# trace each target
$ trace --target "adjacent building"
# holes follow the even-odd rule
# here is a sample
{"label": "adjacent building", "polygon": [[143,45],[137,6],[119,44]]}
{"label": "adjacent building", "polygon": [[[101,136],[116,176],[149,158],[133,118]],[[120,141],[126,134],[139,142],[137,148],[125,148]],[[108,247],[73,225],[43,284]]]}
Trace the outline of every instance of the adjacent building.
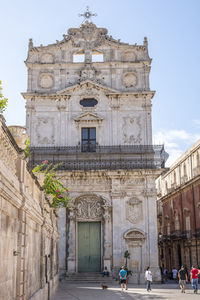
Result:
{"label": "adjacent building", "polygon": [[155,180],[163,170],[165,162],[165,154],[163,146],[152,146],[152,122],[151,117],[152,99],[155,92],[150,90],[149,79],[151,60],[148,53],[148,43],[145,37],[142,45],[123,43],[108,35],[107,29],[98,27],[94,24],[87,21],[78,28],[71,28],[61,41],[45,46],[34,46],[32,40],[29,41],[29,48],[26,63],[28,71],[28,83],[27,92],[23,93],[26,103],[26,123],[27,131],[31,141],[31,152],[30,167],[46,159],[54,163],[62,163],[57,170],[57,174],[63,178],[63,182],[69,187],[73,200],[69,209],[60,209],[59,214],[60,242],[60,266],[61,272],[69,274],[85,272],[101,272],[105,265],[114,276],[118,274],[120,266],[125,262],[124,253],[127,249],[130,253],[129,266],[133,273],[132,281],[141,283],[144,279],[143,273],[146,266],[150,265],[154,274],[154,280],[160,280],[160,272],[158,264],[157,230],[156,217],[156,195]]}
{"label": "adjacent building", "polygon": [[19,126],[12,126],[8,128],[2,115],[0,115],[0,230],[0,299],[5,300],[24,300],[28,299],[33,300],[43,299],[44,300],[49,300],[57,287],[58,283],[58,225],[56,212],[50,205],[37,179],[29,169],[27,165],[27,159],[24,152],[18,145],[22,145],[26,137],[24,128]]}
{"label": "adjacent building", "polygon": [[159,258],[161,267],[170,270],[174,267],[179,268],[183,263],[189,270],[192,264],[200,265],[200,139],[195,144],[184,153],[170,168],[166,173],[158,178],[157,183],[157,187],[158,199],[157,203],[158,219],[159,243]]}

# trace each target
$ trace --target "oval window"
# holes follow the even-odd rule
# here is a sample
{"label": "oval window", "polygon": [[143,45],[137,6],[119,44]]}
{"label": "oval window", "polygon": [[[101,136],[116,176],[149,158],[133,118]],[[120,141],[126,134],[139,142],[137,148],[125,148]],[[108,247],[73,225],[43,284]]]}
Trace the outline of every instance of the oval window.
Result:
{"label": "oval window", "polygon": [[97,105],[98,101],[96,99],[92,98],[84,98],[86,99],[82,99],[80,102],[80,106],[81,105],[84,107],[95,107],[93,106]]}

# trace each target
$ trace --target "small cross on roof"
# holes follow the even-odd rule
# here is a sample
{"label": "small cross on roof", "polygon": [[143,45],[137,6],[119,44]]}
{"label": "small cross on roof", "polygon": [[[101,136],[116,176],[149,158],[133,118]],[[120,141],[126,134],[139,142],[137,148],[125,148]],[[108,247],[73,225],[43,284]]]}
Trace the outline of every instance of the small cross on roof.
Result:
{"label": "small cross on roof", "polygon": [[86,11],[82,14],[77,15],[80,17],[84,17],[84,20],[83,21],[91,19],[91,17],[96,16],[98,15],[96,13],[92,13],[89,9],[89,6],[87,6],[86,9]]}

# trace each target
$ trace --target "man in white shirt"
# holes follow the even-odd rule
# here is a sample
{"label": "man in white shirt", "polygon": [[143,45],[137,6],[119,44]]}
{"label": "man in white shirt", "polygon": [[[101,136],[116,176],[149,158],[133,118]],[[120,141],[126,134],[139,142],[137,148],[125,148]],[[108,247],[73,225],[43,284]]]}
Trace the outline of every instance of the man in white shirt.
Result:
{"label": "man in white shirt", "polygon": [[150,271],[150,267],[147,267],[146,271],[145,272],[145,278],[147,282],[147,291],[150,292],[151,290],[152,275],[152,272]]}

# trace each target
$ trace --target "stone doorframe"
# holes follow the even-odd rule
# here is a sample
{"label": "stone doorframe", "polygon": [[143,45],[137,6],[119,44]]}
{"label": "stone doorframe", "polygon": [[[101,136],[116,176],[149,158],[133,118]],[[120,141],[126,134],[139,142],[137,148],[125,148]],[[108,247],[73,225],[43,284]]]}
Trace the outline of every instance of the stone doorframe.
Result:
{"label": "stone doorframe", "polygon": [[78,272],[78,222],[101,222],[101,263],[102,267],[107,266],[108,270],[111,271],[112,243],[111,245],[112,235],[112,207],[110,203],[102,197],[95,194],[85,194],[76,198],[68,211],[69,226],[68,229],[68,252],[69,254],[67,259],[68,269],[68,273],[70,274]]}

